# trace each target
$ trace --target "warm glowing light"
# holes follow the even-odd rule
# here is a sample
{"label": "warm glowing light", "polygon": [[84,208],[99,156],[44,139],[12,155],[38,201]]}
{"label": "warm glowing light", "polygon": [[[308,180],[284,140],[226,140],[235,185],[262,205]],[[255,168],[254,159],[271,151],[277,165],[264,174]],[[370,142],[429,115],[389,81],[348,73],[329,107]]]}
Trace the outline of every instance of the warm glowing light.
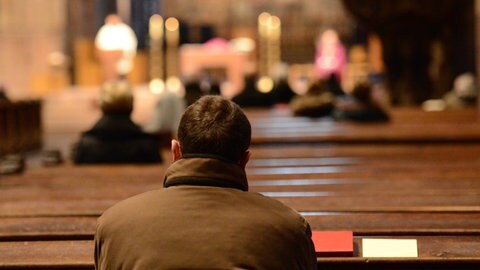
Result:
{"label": "warm glowing light", "polygon": [[179,22],[176,18],[170,17],[172,18],[168,18],[165,22],[165,27],[167,31],[177,31],[179,27]]}
{"label": "warm glowing light", "polygon": [[165,90],[165,84],[163,80],[159,79],[154,79],[150,81],[149,86],[150,91],[155,94],[162,94]]}
{"label": "warm glowing light", "polygon": [[270,19],[270,23],[271,27],[275,28],[279,28],[281,24],[281,21],[279,17],[277,16],[271,16]]}
{"label": "warm glowing light", "polygon": [[440,99],[429,99],[431,100],[427,100],[422,103],[422,109],[426,111],[442,111],[446,109],[446,106],[445,101],[444,101]]}
{"label": "warm glowing light", "polygon": [[68,57],[63,53],[58,51],[54,51],[48,55],[48,62],[51,66],[56,67],[62,67],[68,64]]}
{"label": "warm glowing light", "polygon": [[244,52],[250,52],[254,50],[256,45],[255,46],[255,42],[253,39],[245,37],[239,37],[241,38],[236,38],[231,40],[230,42],[236,50]]}
{"label": "warm glowing light", "polygon": [[263,76],[258,80],[257,85],[258,90],[263,93],[267,93],[273,90],[274,83],[272,79],[271,78],[267,76]]}
{"label": "warm glowing light", "polygon": [[172,77],[167,78],[166,85],[168,90],[176,93],[179,92],[182,87],[182,84],[179,78],[174,76]]}
{"label": "warm glowing light", "polygon": [[280,37],[281,29],[281,22],[278,16],[271,16],[268,23],[269,24],[270,38],[277,39]]}
{"label": "warm glowing light", "polygon": [[258,17],[258,20],[259,24],[263,25],[267,25],[269,20],[270,20],[271,15],[270,14],[266,12],[262,12]]}
{"label": "warm glowing light", "polygon": [[161,15],[156,14],[152,16],[151,15],[149,22],[149,34],[152,39],[161,39],[163,35],[163,19]]}

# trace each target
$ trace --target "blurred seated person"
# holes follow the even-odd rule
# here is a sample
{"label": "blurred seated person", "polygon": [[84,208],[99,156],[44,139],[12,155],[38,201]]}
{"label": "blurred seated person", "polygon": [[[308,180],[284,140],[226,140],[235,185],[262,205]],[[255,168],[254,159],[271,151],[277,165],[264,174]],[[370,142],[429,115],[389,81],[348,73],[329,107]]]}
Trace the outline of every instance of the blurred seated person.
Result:
{"label": "blurred seated person", "polygon": [[321,117],[325,116],[329,116],[334,108],[334,96],[328,86],[327,82],[323,80],[318,80],[309,85],[307,92],[303,95],[294,97],[291,101],[289,105],[292,112],[294,116]]}
{"label": "blurred seated person", "polygon": [[151,120],[148,124],[144,126],[144,131],[148,133],[155,134],[160,134],[162,141],[170,143],[170,141],[165,139],[170,139],[176,137],[176,134],[181,117],[183,113],[186,108],[186,101],[182,94],[177,91],[173,91],[169,89],[165,89],[159,96],[154,108],[153,115]]}
{"label": "blurred seated person", "polygon": [[221,80],[215,77],[210,76],[202,73],[203,74],[193,74],[185,75],[184,81],[185,95],[186,105],[188,106],[192,104],[205,95],[221,95]]}
{"label": "blurred seated person", "polygon": [[241,107],[271,107],[274,103],[272,92],[264,93],[260,92],[257,86],[258,78],[257,74],[253,73],[247,74],[244,78],[244,89],[236,96],[232,100]]}
{"label": "blurred seated person", "polygon": [[5,87],[2,85],[0,85],[0,103],[9,103],[11,102],[6,93]]}
{"label": "blurred seated person", "polygon": [[187,106],[193,104],[193,103],[204,95],[200,83],[201,82],[196,80],[194,81],[187,81],[185,84],[185,97],[187,104]]}
{"label": "blurred seated person", "polygon": [[115,14],[109,14],[105,19],[105,23],[99,30],[95,38],[95,46],[97,50],[98,59],[100,60],[105,81],[116,80],[126,77],[133,67],[133,62],[136,54],[137,46],[137,39],[134,32],[127,24],[123,23],[120,17]]}
{"label": "blurred seated person", "polygon": [[83,133],[73,152],[73,161],[78,164],[87,163],[153,163],[162,161],[156,137],[150,134],[144,133],[141,128],[132,121],[130,117],[133,107],[133,96],[131,87],[127,81],[115,81],[106,83],[102,86],[100,98],[100,105],[103,115],[91,129]]}
{"label": "blurred seated person", "polygon": [[342,88],[342,87],[337,76],[335,74],[331,74],[326,80],[326,84],[329,92],[331,92],[333,96],[337,97],[341,97],[345,95],[346,94]]}
{"label": "blurred seated person", "polygon": [[477,102],[477,92],[475,79],[473,74],[469,73],[465,73],[458,76],[454,81],[453,89],[444,95],[443,99],[447,108],[452,109],[462,108],[471,106],[475,106]]}
{"label": "blurred seated person", "polygon": [[295,95],[289,84],[288,79],[288,72],[289,68],[286,63],[282,63],[275,66],[273,70],[274,87],[272,91],[273,99],[274,104],[288,104]]}
{"label": "blurred seated person", "polygon": [[[372,85],[368,82],[359,82],[354,87],[350,95],[347,95],[337,100],[335,105],[335,109],[333,113],[334,117],[338,120],[350,120],[362,122],[388,121],[389,117],[385,103],[380,99],[380,95],[375,95]],[[381,91],[380,89],[376,89],[376,91]]]}
{"label": "blurred seated person", "polygon": [[226,82],[225,75],[221,74],[218,73],[220,72],[212,72],[208,73],[204,73],[201,77],[200,82],[200,86],[202,90],[202,92],[206,95],[221,95],[222,90],[222,85]]}
{"label": "blurred seated person", "polygon": [[347,60],[346,50],[343,44],[342,44],[336,31],[332,29],[328,29],[323,32],[317,40],[316,44],[315,65],[315,71],[318,78],[326,80],[331,74],[335,75],[338,80],[341,81],[344,70],[346,66]]}

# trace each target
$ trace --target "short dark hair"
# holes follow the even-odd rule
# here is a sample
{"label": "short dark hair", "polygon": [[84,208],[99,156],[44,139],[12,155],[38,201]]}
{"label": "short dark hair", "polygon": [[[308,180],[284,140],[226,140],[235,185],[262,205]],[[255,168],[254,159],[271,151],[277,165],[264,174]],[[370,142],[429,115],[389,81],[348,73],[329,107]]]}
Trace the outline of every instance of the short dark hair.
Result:
{"label": "short dark hair", "polygon": [[187,108],[181,119],[178,130],[178,138],[181,146],[182,154],[201,154],[216,155],[235,162],[240,160],[242,156],[249,148],[251,139],[251,127],[248,119],[237,104],[219,96],[208,95],[201,98]]}

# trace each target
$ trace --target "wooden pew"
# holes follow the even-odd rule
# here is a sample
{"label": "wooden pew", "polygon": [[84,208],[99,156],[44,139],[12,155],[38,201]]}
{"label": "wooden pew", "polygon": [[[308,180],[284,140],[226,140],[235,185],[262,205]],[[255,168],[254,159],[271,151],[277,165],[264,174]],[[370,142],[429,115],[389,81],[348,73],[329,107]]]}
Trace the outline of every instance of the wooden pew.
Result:
{"label": "wooden pew", "polygon": [[[352,230],[355,235],[372,236],[426,235],[435,235],[439,236],[452,235],[480,235],[480,212],[458,212],[344,212],[340,211],[318,212],[301,212],[308,222],[313,230]],[[5,217],[0,220],[0,242],[9,241],[34,241],[57,240],[92,240],[94,235],[97,216],[56,216],[52,217]]]}
{"label": "wooden pew", "polygon": [[[425,111],[418,107],[393,107],[391,111],[390,110],[391,121],[396,122],[475,122],[479,120],[478,116],[478,112],[476,108],[465,108],[453,110],[435,111]],[[286,120],[294,124],[300,124],[304,121],[315,119],[320,120],[329,121],[332,119],[328,117],[315,118],[303,117],[295,117],[293,123],[291,120],[293,116],[288,107],[277,107],[269,109],[259,108],[247,108],[243,109],[251,121],[262,121],[270,123],[275,122],[286,122]]]}
{"label": "wooden pew", "polygon": [[[438,269],[472,269],[480,264],[480,236],[410,236],[394,237],[401,239],[417,239],[419,258],[366,258],[360,257],[362,253],[361,241],[363,237],[359,236],[354,239],[355,252],[353,257],[343,258],[317,258],[318,269],[383,269],[387,267],[391,269],[430,269],[434,267]],[[0,242],[0,254],[2,254],[0,269],[93,269],[93,241],[44,241],[22,242]]]}
{"label": "wooden pew", "polygon": [[41,101],[37,100],[33,100],[29,101],[21,101],[10,103],[4,103],[0,104],[0,156],[11,153],[27,151],[40,148],[42,143],[42,130],[41,107]]}
{"label": "wooden pew", "polygon": [[388,143],[400,142],[404,143],[425,142],[480,142],[480,127],[476,111],[472,109],[454,111],[432,112],[425,112],[418,108],[395,108],[392,112],[392,121],[385,123],[371,123],[339,122],[327,117],[321,118],[293,117],[287,109],[257,110],[245,110],[252,124],[252,144],[309,143],[365,143],[369,142]]}
{"label": "wooden pew", "polygon": [[[478,176],[478,144],[466,145],[448,145],[444,148],[435,146],[344,146],[288,147],[260,149],[254,156],[248,169],[251,189],[275,197],[303,213],[314,229],[352,229],[357,237],[370,236],[408,237],[419,239],[419,250],[423,244],[420,258],[401,260],[396,259],[336,258],[319,259],[319,268],[344,269],[350,267],[364,269],[391,267],[396,269],[440,267],[463,268],[478,265],[480,256],[470,253],[464,246],[477,250],[480,207]],[[161,187],[162,176],[166,165],[154,166],[88,166],[74,167],[68,164],[60,167],[29,170],[23,175],[5,177],[0,183],[0,238],[2,245],[10,247],[12,251],[3,253],[0,245],[0,267],[21,268],[27,266],[34,268],[92,268],[91,259],[82,262],[80,252],[73,260],[53,258],[48,256],[63,256],[59,249],[71,249],[71,255],[80,250],[92,253],[92,240],[96,217],[107,208],[122,199],[147,190]],[[307,165],[299,166],[282,157],[298,158],[303,157]],[[43,257],[42,252],[35,253],[31,247],[51,252]],[[31,259],[18,254],[38,254]],[[389,161],[393,156],[394,162],[393,166]],[[437,253],[429,253],[424,250],[432,250]],[[75,242],[50,240],[71,240]]]}
{"label": "wooden pew", "polygon": [[[254,165],[248,167],[251,190],[275,197],[300,211],[319,212],[325,211],[390,212],[460,212],[474,213],[479,210],[479,182],[474,180],[479,174],[479,169],[473,155],[447,166],[448,160],[443,157],[439,158],[426,159],[421,155],[414,155],[408,160],[399,161],[393,166],[385,164],[384,151],[375,166],[371,165],[372,159],[357,159],[355,164],[339,165],[334,172],[322,171],[326,168],[331,170],[331,166],[290,167],[266,166],[265,162],[255,165],[256,159],[251,160]],[[40,168],[20,176],[13,176],[2,182],[5,188],[0,191],[0,216],[9,217],[98,216],[107,208],[122,199],[152,189],[160,188],[164,166],[122,166],[118,167],[100,166],[90,166],[74,167],[68,166],[53,168]],[[321,170],[313,174],[309,169]],[[435,152],[426,148],[422,152]],[[446,166],[442,170],[438,170],[438,166]],[[359,170],[363,166],[367,167],[365,171]],[[467,151],[473,147],[464,147]],[[408,151],[404,157],[409,157]]]}
{"label": "wooden pew", "polygon": [[[361,211],[399,211],[403,209],[410,211],[437,211],[442,208],[451,211],[477,211],[480,204],[480,190],[478,182],[473,180],[480,174],[480,169],[473,163],[472,168],[463,166],[436,170],[434,166],[426,166],[421,170],[411,170],[399,172],[393,167],[384,169],[375,166],[372,170],[361,171],[356,168],[340,168],[333,172],[324,172],[298,171],[293,169],[306,169],[299,167],[285,169],[280,167],[255,169],[250,170],[250,182],[251,190],[261,192],[266,195],[274,197],[300,211],[346,211],[350,210]],[[3,181],[4,185],[12,185],[0,191],[0,216],[39,215],[49,216],[73,214],[82,215],[97,215],[117,201],[151,189],[161,188],[161,176],[157,175],[143,177],[137,182],[132,181],[128,175],[121,175],[122,170],[117,169],[118,175],[110,178],[106,176],[113,172],[106,167],[104,176],[100,166],[97,170],[97,177],[85,178],[81,170],[59,170],[60,174],[51,178],[52,182],[47,179],[37,179],[36,183],[24,185],[18,183],[23,176],[12,177],[13,182]],[[158,169],[154,166],[148,170],[144,166],[144,171]],[[313,167],[313,169],[325,169],[322,167]],[[75,181],[75,176],[80,177],[79,181]],[[84,168],[88,171],[93,168]]]}
{"label": "wooden pew", "polygon": [[[386,162],[382,154],[378,160],[366,159],[358,159],[351,164],[332,166],[278,167],[280,166],[267,167],[263,164],[255,165],[256,159],[251,160],[254,165],[248,168],[251,189],[281,199],[301,211],[334,210],[337,206],[342,208],[336,210],[347,210],[351,205],[354,209],[365,211],[401,208],[430,210],[448,206],[452,209],[476,209],[478,185],[473,180],[480,174],[474,155],[458,160],[453,163],[443,157],[429,159],[427,155],[420,155],[412,148],[413,158],[398,160],[393,165]],[[29,215],[38,210],[39,215],[65,214],[72,209],[77,209],[80,215],[90,214],[97,215],[110,205],[119,200],[150,189],[160,188],[164,166],[143,166],[140,171],[136,166],[117,167],[113,170],[100,166],[87,166],[76,168],[66,166],[62,168],[45,168],[21,176],[11,177],[2,184],[13,186],[2,191],[0,213],[4,215]],[[385,193],[389,188],[393,188],[396,193],[388,192],[390,201],[381,207],[374,207],[375,199],[380,199],[379,194]],[[83,208],[79,210],[79,201],[98,199],[99,208],[86,202],[80,204]],[[322,209],[313,209],[309,204],[322,205]],[[46,171],[55,172],[53,183],[51,178]],[[342,199],[335,203],[335,198],[329,194],[335,195]],[[475,147],[463,147],[466,153]],[[436,202],[438,196],[442,197],[446,201]],[[355,201],[364,203],[359,209]],[[410,202],[400,202],[410,198]],[[75,181],[78,177],[82,177],[80,181]],[[48,188],[54,184],[54,189]]]}

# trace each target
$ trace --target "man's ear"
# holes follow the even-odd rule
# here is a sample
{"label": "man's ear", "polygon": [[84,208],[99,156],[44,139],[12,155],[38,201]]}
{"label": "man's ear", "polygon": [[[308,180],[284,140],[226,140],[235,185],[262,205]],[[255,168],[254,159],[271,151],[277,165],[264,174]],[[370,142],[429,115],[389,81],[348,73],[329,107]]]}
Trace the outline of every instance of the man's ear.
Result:
{"label": "man's ear", "polygon": [[250,152],[247,150],[242,156],[238,162],[238,163],[241,167],[245,169],[246,165],[248,162],[250,158]]}
{"label": "man's ear", "polygon": [[182,156],[180,144],[178,140],[173,139],[171,142],[171,148],[172,156],[172,160],[175,161],[181,158]]}

